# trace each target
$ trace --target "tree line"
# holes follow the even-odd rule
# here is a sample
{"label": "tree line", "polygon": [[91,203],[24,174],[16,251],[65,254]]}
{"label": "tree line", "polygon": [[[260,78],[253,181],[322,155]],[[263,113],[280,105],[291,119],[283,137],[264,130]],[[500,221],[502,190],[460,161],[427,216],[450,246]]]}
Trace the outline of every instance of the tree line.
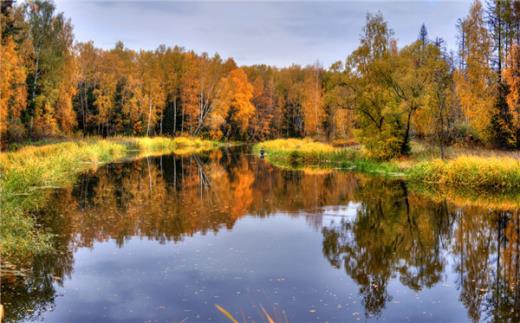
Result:
{"label": "tree line", "polygon": [[458,21],[458,49],[449,52],[442,38],[429,39],[426,27],[422,25],[417,41],[399,48],[392,30],[381,13],[367,14],[359,46],[345,61],[338,61],[326,69],[318,64],[280,68],[266,65],[238,66],[233,59],[161,45],[155,50],[131,50],[120,41],[110,50],[96,48],[93,42],[74,42],[72,23],[49,1],[35,0],[16,5],[11,1],[3,1],[1,9],[0,130],[3,143],[55,136],[94,135],[199,135],[213,138],[258,141],[272,138],[309,136],[322,139],[347,139],[362,143],[369,155],[383,159],[409,154],[411,137],[419,137],[438,144],[441,149],[457,140],[503,148],[520,148],[520,0],[491,1],[484,5],[477,0],[472,4],[468,15]]}

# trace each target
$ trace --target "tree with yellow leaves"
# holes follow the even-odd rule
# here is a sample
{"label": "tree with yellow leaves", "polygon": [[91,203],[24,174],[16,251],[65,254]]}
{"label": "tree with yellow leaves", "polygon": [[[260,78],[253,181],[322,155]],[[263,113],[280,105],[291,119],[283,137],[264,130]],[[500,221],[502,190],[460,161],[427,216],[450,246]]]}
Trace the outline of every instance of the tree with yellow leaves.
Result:
{"label": "tree with yellow leaves", "polygon": [[312,66],[305,71],[303,84],[302,103],[302,109],[304,121],[304,132],[306,136],[314,136],[322,134],[322,126],[325,116],[325,112],[323,108],[323,91],[320,76],[321,68],[318,66]]}
{"label": "tree with yellow leaves", "polygon": [[243,138],[246,133],[249,125],[249,120],[255,115],[255,108],[251,101],[253,98],[253,87],[249,82],[246,74],[243,69],[238,68],[231,71],[228,76],[221,79],[218,86],[217,94],[209,119],[208,124],[213,137],[218,138],[223,136],[228,137],[235,133]]}
{"label": "tree with yellow leaves", "polygon": [[461,40],[463,43],[461,47],[465,49],[461,53],[461,57],[463,69],[456,71],[454,78],[456,86],[456,91],[459,98],[461,107],[467,122],[474,130],[479,139],[489,142],[491,139],[490,127],[492,118],[495,112],[494,105],[494,101],[496,88],[493,81],[495,76],[490,66],[492,47],[490,35],[486,28],[483,7],[480,1],[476,0],[471,7],[469,15],[464,19],[460,25]]}
{"label": "tree with yellow leaves", "polygon": [[503,70],[503,79],[509,88],[509,92],[506,99],[512,119],[510,123],[514,126],[516,141],[516,147],[520,149],[520,45],[514,45],[511,49],[508,58],[508,67]]}

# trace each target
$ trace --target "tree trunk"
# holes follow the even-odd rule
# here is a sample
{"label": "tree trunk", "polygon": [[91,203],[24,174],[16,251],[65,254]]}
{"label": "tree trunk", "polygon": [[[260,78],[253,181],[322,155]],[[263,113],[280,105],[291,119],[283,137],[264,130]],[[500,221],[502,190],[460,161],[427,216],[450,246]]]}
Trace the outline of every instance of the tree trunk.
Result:
{"label": "tree trunk", "polygon": [[181,107],[181,134],[184,130],[184,104],[182,104]]}
{"label": "tree trunk", "polygon": [[408,145],[410,138],[411,118],[414,110],[412,109],[411,109],[408,114],[406,128],[402,144],[401,145],[401,154],[405,155],[409,153],[408,149]]}
{"label": "tree trunk", "polygon": [[174,109],[173,126],[173,134],[175,137],[176,133],[176,129],[177,117],[177,110],[176,101],[176,97],[174,97]]}
{"label": "tree trunk", "polygon": [[151,118],[152,108],[152,101],[150,97],[149,102],[149,107],[148,120],[147,125],[146,136],[149,136],[149,131]]}

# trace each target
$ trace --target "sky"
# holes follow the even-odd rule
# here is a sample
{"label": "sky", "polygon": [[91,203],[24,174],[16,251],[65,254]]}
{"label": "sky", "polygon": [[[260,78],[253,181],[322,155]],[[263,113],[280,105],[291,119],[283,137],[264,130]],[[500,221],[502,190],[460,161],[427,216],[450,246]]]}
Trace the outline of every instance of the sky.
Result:
{"label": "sky", "polygon": [[112,48],[118,40],[123,41],[126,47],[134,49],[156,49],[161,43],[170,46],[178,45],[197,52],[218,53],[224,58],[231,57],[240,65],[267,64],[283,67],[293,64],[307,65],[318,62],[326,68],[336,61],[345,59],[358,45],[367,12],[381,12],[395,33],[399,46],[403,46],[417,39],[421,23],[425,24],[431,38],[442,37],[450,48],[456,48],[456,20],[467,15],[471,2],[467,0],[423,0],[407,1],[377,0],[353,1],[262,1],[258,2],[248,1],[145,1],[56,0],[56,8],[72,20],[76,41],[94,41],[96,46],[107,49]]}

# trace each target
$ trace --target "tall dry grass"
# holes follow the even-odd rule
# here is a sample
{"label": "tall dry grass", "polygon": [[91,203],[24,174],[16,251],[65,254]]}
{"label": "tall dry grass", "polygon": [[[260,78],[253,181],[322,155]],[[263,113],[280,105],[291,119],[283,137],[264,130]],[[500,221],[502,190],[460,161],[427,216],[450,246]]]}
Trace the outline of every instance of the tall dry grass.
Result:
{"label": "tall dry grass", "polygon": [[445,161],[438,159],[420,162],[412,166],[407,173],[410,179],[416,181],[444,186],[469,188],[477,190],[505,190],[520,189],[520,159],[508,157],[488,157],[466,156],[462,155],[453,159]]}

